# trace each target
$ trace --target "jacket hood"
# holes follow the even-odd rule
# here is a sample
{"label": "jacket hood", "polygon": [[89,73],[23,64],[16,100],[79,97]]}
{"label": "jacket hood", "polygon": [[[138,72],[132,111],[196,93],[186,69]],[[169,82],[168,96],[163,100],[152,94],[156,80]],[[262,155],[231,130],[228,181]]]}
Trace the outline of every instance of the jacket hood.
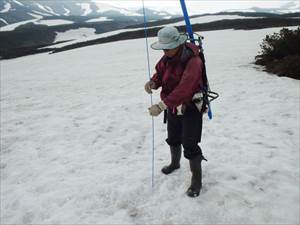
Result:
{"label": "jacket hood", "polygon": [[198,46],[197,46],[194,44],[190,43],[186,43],[183,47],[183,49],[181,55],[181,62],[185,63],[186,62],[192,57],[200,55],[199,54],[199,50]]}
{"label": "jacket hood", "polygon": [[191,50],[192,50],[195,56],[198,56],[199,54],[199,47],[196,45],[192,43],[186,43],[186,45],[185,46]]}

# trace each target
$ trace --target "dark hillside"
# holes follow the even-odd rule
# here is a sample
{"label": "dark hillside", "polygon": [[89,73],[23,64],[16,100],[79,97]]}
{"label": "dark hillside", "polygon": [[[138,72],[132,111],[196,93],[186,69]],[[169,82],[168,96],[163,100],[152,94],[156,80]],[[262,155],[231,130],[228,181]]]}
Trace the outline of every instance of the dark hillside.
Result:
{"label": "dark hillside", "polygon": [[[219,13],[210,14],[210,13],[205,14],[190,16],[191,19],[194,18],[206,16],[223,15],[235,15],[247,17],[257,17],[276,18],[285,18],[294,17],[292,18],[300,17],[300,13],[291,13],[279,15],[279,14],[268,13],[246,12],[221,12]],[[176,18],[161,20],[147,23],[147,27],[159,26],[182,21],[185,19],[183,17],[179,17],[177,18]],[[138,24],[125,27],[127,28],[143,28],[144,26],[143,22],[142,24]]]}
{"label": "dark hillside", "polygon": [[[62,26],[46,27],[48,26],[27,24],[18,28],[13,34],[10,32],[0,32],[0,56],[5,59],[13,58],[29,54],[38,53],[42,51],[37,48],[49,45],[48,50],[43,49],[43,51],[48,51],[58,52],[91,45],[99,44],[116,41],[140,38],[144,38],[144,31],[142,27],[140,30],[125,32],[112,36],[66,46],[59,49],[54,49],[50,46],[54,41],[57,31],[62,32],[71,28],[77,28],[78,24],[71,24]],[[244,19],[226,20],[216,21],[208,23],[198,24],[193,24],[193,29],[195,32],[204,31],[230,29],[243,29],[247,30],[254,29],[259,29],[271,27],[277,27],[300,26],[300,18],[290,18],[274,16],[275,17],[263,18]],[[106,28],[112,30],[112,26],[116,26],[114,30],[121,29],[117,26],[126,26],[123,24],[115,25],[109,21],[101,26],[99,24],[90,23],[85,23],[85,27],[98,27],[99,25],[100,33],[106,32]],[[149,37],[154,37],[162,26],[151,28],[150,26],[147,30]],[[178,27],[181,32],[185,32],[185,26]]]}
{"label": "dark hillside", "polygon": [[[193,25],[194,32],[215,30],[232,29],[243,29],[247,30],[256,29],[261,29],[269,27],[274,27],[295,26],[300,25],[300,19],[280,18],[261,18],[257,19],[246,19],[226,20],[211,22],[210,23],[198,24]],[[86,46],[90,45],[99,44],[116,41],[132,39],[143,38],[144,36],[144,31],[142,28],[141,30],[124,32],[120,34],[115,35],[108,37],[98,39],[82,43],[66,46],[59,49],[54,49],[53,52],[58,52],[72,49]],[[149,28],[147,31],[149,37],[153,37],[157,35],[158,30],[163,27],[156,27],[154,28]],[[181,26],[177,28],[182,32],[185,32],[185,26]]]}

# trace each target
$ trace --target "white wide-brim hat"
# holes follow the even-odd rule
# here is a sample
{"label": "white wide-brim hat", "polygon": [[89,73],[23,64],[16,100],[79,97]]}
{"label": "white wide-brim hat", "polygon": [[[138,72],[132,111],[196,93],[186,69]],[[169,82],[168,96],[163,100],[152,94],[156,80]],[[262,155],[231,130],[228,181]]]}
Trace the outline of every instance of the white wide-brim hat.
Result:
{"label": "white wide-brim hat", "polygon": [[185,42],[186,42],[187,38],[187,35],[185,34],[180,34],[176,28],[171,26],[166,26],[158,31],[157,38],[158,36],[158,41],[152,44],[151,47],[152,49],[157,50],[169,49],[173,49],[179,46]]}

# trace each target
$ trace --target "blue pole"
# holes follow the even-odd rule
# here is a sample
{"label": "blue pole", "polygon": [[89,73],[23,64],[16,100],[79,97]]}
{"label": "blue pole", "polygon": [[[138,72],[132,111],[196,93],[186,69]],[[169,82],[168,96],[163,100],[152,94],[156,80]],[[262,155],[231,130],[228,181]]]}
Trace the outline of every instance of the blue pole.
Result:
{"label": "blue pole", "polygon": [[[186,28],[191,42],[194,43],[195,43],[194,37],[191,24],[190,25],[190,20],[188,14],[185,2],[185,0],[180,0],[181,6],[183,13],[186,25]],[[209,119],[212,119],[212,114],[211,107],[208,101],[208,115]]]}
{"label": "blue pole", "polygon": [[184,0],[180,0],[181,6],[183,13],[185,21],[188,34],[190,39],[192,43],[195,43],[193,34],[192,27],[190,23],[190,22],[187,10],[186,5]]}

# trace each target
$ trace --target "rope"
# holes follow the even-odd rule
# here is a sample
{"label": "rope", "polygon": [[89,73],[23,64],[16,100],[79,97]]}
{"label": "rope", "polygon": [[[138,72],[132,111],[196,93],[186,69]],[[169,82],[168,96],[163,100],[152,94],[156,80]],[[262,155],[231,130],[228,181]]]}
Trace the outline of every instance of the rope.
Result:
{"label": "rope", "polygon": [[[148,40],[147,25],[147,21],[145,9],[144,0],[142,0],[143,7],[144,23],[144,27],[145,37],[146,43],[145,41],[146,47],[147,58],[148,68],[148,77],[149,81],[151,79],[150,70],[150,62],[149,57]],[[154,118],[152,115],[152,168],[151,181],[151,185],[153,191],[154,185],[154,150]],[[153,104],[153,98],[151,93],[150,95],[151,107]]]}

